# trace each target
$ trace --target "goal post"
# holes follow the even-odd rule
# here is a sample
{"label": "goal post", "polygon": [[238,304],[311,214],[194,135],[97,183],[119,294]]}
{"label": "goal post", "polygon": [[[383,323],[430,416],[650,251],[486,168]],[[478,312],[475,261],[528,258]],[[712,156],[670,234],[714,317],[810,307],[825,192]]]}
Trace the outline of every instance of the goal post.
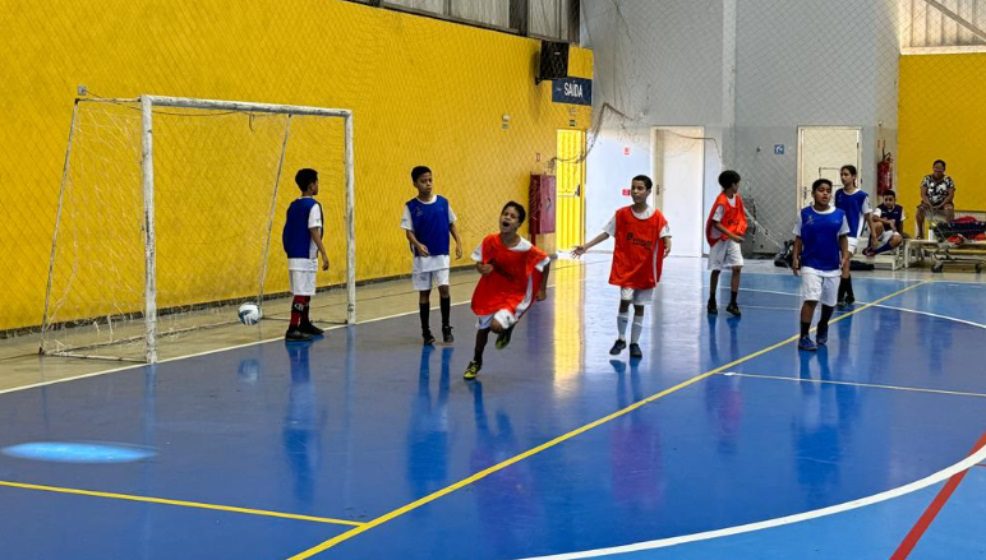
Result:
{"label": "goal post", "polygon": [[[41,352],[46,354],[158,361],[159,337],[236,321],[236,313],[203,312],[252,300],[262,305],[269,293],[285,295],[287,281],[267,279],[269,261],[280,256],[280,237],[274,234],[276,213],[290,200],[277,194],[282,183],[292,183],[294,166],[319,169],[323,207],[339,208],[339,212],[322,212],[326,236],[333,236],[330,278],[319,283],[345,288],[345,323],[356,322],[356,304],[353,118],[351,110],[289,105],[145,95],[131,99],[78,98],[75,102],[58,199],[41,332]],[[104,349],[129,344],[131,357],[121,357],[125,352]],[[140,357],[132,357],[134,344],[143,346]],[[338,274],[338,262],[345,262],[343,274]]]}

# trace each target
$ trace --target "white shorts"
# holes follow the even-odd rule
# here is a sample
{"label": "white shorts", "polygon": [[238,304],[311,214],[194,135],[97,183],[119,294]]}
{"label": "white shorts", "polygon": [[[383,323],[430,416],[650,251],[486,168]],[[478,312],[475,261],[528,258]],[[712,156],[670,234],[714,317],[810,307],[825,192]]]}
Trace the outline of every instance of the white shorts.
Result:
{"label": "white shorts", "polygon": [[432,271],[415,273],[411,275],[413,287],[417,291],[429,291],[434,285],[441,286],[449,286],[449,268]]}
{"label": "white shorts", "polygon": [[502,309],[494,313],[477,317],[477,322],[476,327],[479,329],[483,329],[490,328],[493,320],[495,319],[503,328],[509,328],[516,324],[518,320],[517,316],[513,313],[506,309]]}
{"label": "white shorts", "polygon": [[883,231],[883,233],[879,237],[875,246],[873,246],[873,249],[876,249],[886,244],[891,240],[895,233],[894,231],[888,229]]}
{"label": "white shorts", "polygon": [[306,296],[314,296],[316,292],[316,271],[293,270],[289,270],[291,294],[295,295]]}
{"label": "white shorts", "polygon": [[646,289],[638,289],[621,287],[620,290],[621,291],[620,295],[621,301],[630,301],[635,305],[648,305],[653,302],[654,288]]}
{"label": "white shorts", "polygon": [[715,245],[711,246],[708,258],[708,270],[719,271],[743,266],[744,262],[741,252],[740,243],[727,239],[718,241]]}
{"label": "white shorts", "polygon": [[813,269],[807,268],[802,268],[800,273],[802,280],[800,294],[803,301],[817,301],[826,306],[835,306],[837,302],[838,289],[840,282],[840,276],[823,276]]}

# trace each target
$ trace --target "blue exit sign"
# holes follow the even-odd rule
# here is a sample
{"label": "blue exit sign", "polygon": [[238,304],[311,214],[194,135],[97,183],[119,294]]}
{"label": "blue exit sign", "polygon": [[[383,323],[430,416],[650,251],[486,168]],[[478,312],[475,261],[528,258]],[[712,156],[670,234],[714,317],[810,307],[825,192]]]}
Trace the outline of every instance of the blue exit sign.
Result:
{"label": "blue exit sign", "polygon": [[591,105],[591,101],[592,81],[589,79],[577,78],[563,78],[559,79],[554,79],[552,84],[552,101],[558,103],[563,103],[583,105]]}

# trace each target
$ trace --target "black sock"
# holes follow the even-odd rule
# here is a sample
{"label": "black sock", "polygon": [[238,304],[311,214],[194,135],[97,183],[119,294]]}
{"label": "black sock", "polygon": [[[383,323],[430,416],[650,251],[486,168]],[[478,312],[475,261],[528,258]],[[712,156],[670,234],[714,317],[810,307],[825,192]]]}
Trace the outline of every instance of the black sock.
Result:
{"label": "black sock", "polygon": [[446,328],[450,326],[450,297],[440,297],[440,305],[442,324],[443,328]]}
{"label": "black sock", "polygon": [[846,287],[846,293],[848,298],[855,299],[852,285],[852,281],[851,277],[845,279]]}
{"label": "black sock", "polygon": [[737,304],[738,291],[731,291],[731,294],[730,305],[736,306]]}
{"label": "black sock", "polygon": [[487,343],[490,331],[490,329],[488,328],[477,330],[476,341],[473,360],[475,363],[481,367],[484,350]]}
{"label": "black sock", "polygon": [[839,286],[837,293],[837,301],[842,302],[844,301],[846,293],[846,284],[847,280],[844,278],[840,278]]}
{"label": "black sock", "polygon": [[822,305],[820,319],[817,328],[817,336],[826,336],[828,332],[828,323],[834,311],[834,307],[830,306]]}
{"label": "black sock", "polygon": [[419,313],[422,330],[423,334],[430,331],[429,321],[430,311],[430,307],[428,303],[419,303]]}
{"label": "black sock", "polygon": [[803,322],[803,320],[800,324],[801,337],[804,338],[808,336],[809,335],[810,327],[811,323],[809,322]]}

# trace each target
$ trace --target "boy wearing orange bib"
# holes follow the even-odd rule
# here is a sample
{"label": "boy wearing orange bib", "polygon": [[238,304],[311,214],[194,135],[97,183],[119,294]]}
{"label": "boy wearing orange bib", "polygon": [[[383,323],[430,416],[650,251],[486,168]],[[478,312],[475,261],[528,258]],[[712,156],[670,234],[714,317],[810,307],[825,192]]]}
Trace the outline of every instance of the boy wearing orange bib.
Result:
{"label": "boy wearing orange bib", "polygon": [[721,271],[728,268],[732,271],[731,280],[731,299],[726,311],[735,316],[741,315],[737,302],[741,270],[744,263],[740,248],[748,226],[742,199],[738,193],[740,180],[740,176],[736,171],[726,170],[721,173],[718,179],[722,192],[716,199],[708,217],[705,230],[710,249],[708,260],[708,268],[711,272],[709,298],[707,305],[707,311],[711,316],[718,313],[716,298],[718,282]]}
{"label": "boy wearing orange bib", "polygon": [[661,212],[647,204],[653,185],[652,179],[644,175],[638,175],[632,179],[630,192],[633,204],[618,210],[602,232],[596,238],[572,251],[573,256],[580,257],[590,248],[612,236],[616,239],[609,283],[621,287],[621,297],[617,319],[618,337],[610,351],[610,355],[619,355],[627,345],[625,338],[629,306],[633,302],[634,312],[629,349],[631,358],[642,358],[642,352],[638,343],[643,323],[644,306],[653,300],[653,290],[660,278],[664,258],[669,254],[671,247],[670,230],[667,221]]}
{"label": "boy wearing orange bib", "polygon": [[472,311],[477,315],[477,334],[473,360],[468,365],[463,375],[465,379],[475,379],[482,367],[483,353],[491,330],[497,333],[496,348],[501,349],[508,345],[514,327],[521,316],[528,310],[535,300],[545,300],[550,258],[545,252],[517,234],[517,230],[526,218],[526,211],[518,202],[510,201],[503,208],[500,215],[500,231],[486,236],[471,256],[482,276],[475,289],[471,304]]}

